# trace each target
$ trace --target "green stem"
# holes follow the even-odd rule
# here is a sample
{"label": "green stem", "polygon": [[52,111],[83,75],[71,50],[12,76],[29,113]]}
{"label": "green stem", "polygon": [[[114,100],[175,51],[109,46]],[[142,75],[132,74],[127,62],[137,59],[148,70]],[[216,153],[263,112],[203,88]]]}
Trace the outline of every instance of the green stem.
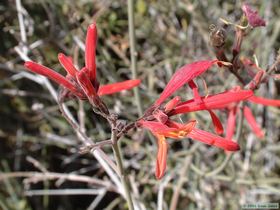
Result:
{"label": "green stem", "polygon": [[228,164],[230,160],[231,160],[234,153],[229,153],[225,155],[227,156],[226,157],[220,166],[219,166],[213,170],[205,174],[206,177],[209,177],[214,176],[218,174],[224,170],[224,169]]}
{"label": "green stem", "polygon": [[120,148],[118,144],[118,142],[114,142],[112,145],[116,162],[117,162],[117,166],[119,171],[120,178],[124,188],[125,195],[128,205],[129,210],[134,210],[131,194],[129,188],[128,180],[126,175],[125,172],[123,165],[122,157]]}
{"label": "green stem", "polygon": [[[133,0],[129,0],[127,1],[128,7],[127,6],[128,12],[128,18],[129,34],[130,52],[131,67],[132,75],[132,79],[137,79],[137,64],[136,66],[137,61],[137,57],[135,33],[134,13],[134,4]],[[138,86],[133,89],[134,93],[134,96],[136,101],[139,118],[143,113]]]}

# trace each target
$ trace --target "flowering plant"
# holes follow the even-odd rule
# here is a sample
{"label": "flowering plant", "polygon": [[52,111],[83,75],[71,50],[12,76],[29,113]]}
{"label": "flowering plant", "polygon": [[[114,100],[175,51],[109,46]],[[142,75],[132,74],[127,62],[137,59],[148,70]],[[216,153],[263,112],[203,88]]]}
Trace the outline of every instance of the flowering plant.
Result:
{"label": "flowering plant", "polygon": [[[201,97],[194,79],[202,74],[209,69],[212,65],[216,64],[230,68],[244,85],[242,78],[238,75],[233,65],[227,63],[228,61],[223,54],[223,60],[203,60],[188,64],[177,70],[170,80],[157,100],[146,111],[143,116],[135,122],[124,128],[117,135],[117,140],[126,132],[136,126],[140,128],[145,128],[151,131],[157,139],[158,148],[156,166],[156,176],[159,180],[164,174],[166,166],[167,154],[168,145],[166,141],[166,137],[175,139],[192,138],[201,142],[218,147],[228,151],[236,151],[240,149],[239,145],[232,139],[235,128],[235,118],[240,109],[239,102],[246,101],[268,105],[279,106],[280,102],[276,100],[270,100],[254,96],[253,89],[254,91],[262,80],[265,72],[252,63],[248,59],[244,61],[244,66],[253,66],[258,70],[251,82],[247,84],[247,89],[236,87],[230,90],[217,94]],[[31,61],[25,62],[25,67],[31,71],[45,76],[58,83],[61,87],[59,104],[66,99],[76,97],[82,100],[88,100],[93,107],[94,111],[99,114],[108,119],[112,125],[116,125],[117,119],[112,118],[106,105],[99,97],[105,95],[137,87],[140,83],[140,79],[129,80],[122,82],[100,86],[96,74],[96,59],[97,31],[96,24],[94,23],[88,27],[86,40],[85,61],[85,66],[79,71],[73,63],[72,58],[61,53],[57,56],[59,61],[68,74],[65,77],[46,67]],[[177,123],[170,118],[175,115],[193,112],[202,110],[209,111],[215,130],[216,135],[196,128],[197,120],[193,119],[185,123]],[[249,23],[252,27],[265,26],[265,22],[257,13],[251,9],[249,5],[244,4],[242,9]],[[190,100],[182,102],[178,95],[164,105],[165,100],[172,95],[185,84],[188,84],[192,90],[194,98]],[[254,119],[252,112],[248,106],[244,106],[244,115],[250,126],[259,138],[265,135]],[[226,137],[219,136],[224,133],[222,124],[213,109],[229,109]],[[234,56],[236,57],[240,46],[235,46]],[[217,54],[217,58],[221,59],[221,54]]]}
{"label": "flowering plant", "polygon": [[[87,30],[85,45],[84,67],[80,68],[73,61],[72,57],[59,53],[58,60],[67,73],[65,77],[54,70],[33,61],[26,61],[24,65],[28,71],[42,75],[50,79],[59,85],[58,103],[60,110],[65,118],[82,139],[81,153],[94,153],[98,151],[101,155],[97,157],[101,163],[105,163],[109,175],[116,173],[119,179],[112,178],[120,190],[116,190],[127,199],[130,210],[135,207],[136,199],[131,196],[129,183],[118,143],[120,139],[132,130],[142,130],[147,129],[156,138],[157,152],[155,159],[155,176],[157,180],[164,177],[168,163],[168,138],[179,140],[191,139],[226,151],[227,158],[224,164],[216,171],[208,173],[208,175],[219,173],[226,165],[233,153],[243,149],[239,139],[241,131],[235,127],[243,127],[243,116],[257,137],[264,138],[266,134],[253,115],[252,104],[258,104],[269,106],[280,106],[280,100],[259,97],[256,92],[260,85],[267,82],[270,78],[274,79],[280,76],[274,73],[280,61],[280,56],[277,57],[275,63],[265,71],[259,65],[256,58],[254,63],[248,57],[240,57],[241,46],[245,37],[250,30],[266,25],[265,20],[247,4],[242,5],[243,15],[239,23],[232,23],[222,18],[223,23],[227,26],[234,25],[235,33],[235,38],[232,48],[232,56],[230,60],[225,50],[226,36],[226,27],[214,27],[210,33],[210,43],[216,55],[216,59],[200,60],[186,64],[176,70],[158,98],[150,105],[138,119],[128,122],[113,113],[101,96],[108,95],[133,88],[137,89],[141,82],[134,74],[133,79],[106,85],[100,85],[97,73],[96,51],[97,45],[97,27],[96,23],[91,24]],[[75,120],[68,115],[64,105],[65,100],[82,100],[88,102],[95,113],[106,119],[110,127],[110,139],[105,139],[96,143],[86,135]],[[222,90],[217,93],[202,95],[196,82],[197,77],[204,77],[214,66],[227,70],[235,76],[239,84]],[[199,118],[194,116],[194,112],[206,112],[212,122],[209,132]],[[112,146],[117,165],[100,149],[106,145]],[[184,98],[187,92],[184,86],[188,86],[193,98]],[[131,61],[135,56],[135,52],[131,51]],[[180,115],[184,115],[187,121],[181,120]],[[223,121],[222,114],[228,117]],[[207,174],[200,172],[201,176]],[[132,43],[130,48],[134,48]],[[241,119],[237,123],[237,118]],[[120,180],[123,187],[119,184]]]}

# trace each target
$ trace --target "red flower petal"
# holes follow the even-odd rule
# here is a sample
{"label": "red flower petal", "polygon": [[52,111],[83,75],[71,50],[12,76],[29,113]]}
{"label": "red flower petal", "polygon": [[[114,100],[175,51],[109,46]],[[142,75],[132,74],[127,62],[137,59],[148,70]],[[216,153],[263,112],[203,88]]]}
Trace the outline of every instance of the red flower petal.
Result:
{"label": "red flower petal", "polygon": [[137,86],[141,83],[141,80],[136,79],[134,80],[127,80],[123,82],[115,83],[101,86],[98,91],[98,94],[99,96],[112,94],[118,92],[125,90],[127,90]]}
{"label": "red flower petal", "polygon": [[158,106],[161,104],[170,96],[177,90],[185,84],[187,83],[204,72],[212,66],[217,60],[212,61],[206,60],[202,60],[204,61],[200,61],[185,65],[175,72],[171,79],[170,80],[161,94],[158,100],[156,100],[155,105]]}
{"label": "red flower petal", "polygon": [[252,97],[248,98],[248,101],[258,104],[261,104],[267,106],[280,106],[280,100],[276,100],[264,98],[255,96],[250,96]]}
{"label": "red flower petal", "polygon": [[169,112],[174,108],[181,102],[181,98],[178,96],[175,97],[171,100],[165,105],[165,112],[167,113]]}
{"label": "red flower petal", "polygon": [[89,79],[88,74],[88,69],[85,67],[75,75],[79,84],[83,90],[88,99],[90,103],[98,108],[100,112],[101,112],[107,115],[109,114],[109,111],[107,107],[99,97],[92,83]]}
{"label": "red flower petal", "polygon": [[78,71],[73,64],[70,58],[66,56],[62,53],[59,53],[58,55],[58,59],[61,64],[63,67],[67,72],[69,74],[73,77],[75,78],[75,75]]}
{"label": "red flower petal", "polygon": [[138,124],[143,127],[149,129],[152,133],[156,133],[163,136],[176,139],[180,139],[185,138],[188,134],[194,127],[196,125],[196,121],[194,120],[192,120],[184,124],[180,123],[177,123],[173,121],[168,120],[166,123],[167,124],[160,123],[162,122],[148,121],[141,120],[137,122],[139,123]]}
{"label": "red flower petal", "polygon": [[85,66],[83,69],[76,74],[76,77],[79,84],[89,99],[96,100],[97,97],[98,99],[98,96],[95,89],[92,84],[88,77],[88,70]]}
{"label": "red flower petal", "polygon": [[187,136],[192,130],[195,126],[196,125],[196,121],[194,120],[192,120],[184,124],[174,123],[176,122],[170,121],[168,122],[169,126],[174,125],[176,125],[176,127],[171,127],[163,129],[157,130],[157,133],[166,137],[177,139],[179,139],[186,138]]}
{"label": "red flower petal", "polygon": [[253,91],[249,90],[230,90],[232,91],[228,91],[218,94],[214,95],[210,95],[207,97],[202,97],[202,99],[203,103],[199,104],[196,103],[193,99],[185,102],[180,103],[173,111],[171,111],[170,115],[175,115],[177,114],[190,112],[202,110],[221,109],[226,107],[232,103],[234,102],[238,102],[244,100],[245,100],[253,95]]}
{"label": "red flower petal", "polygon": [[198,88],[194,81],[192,80],[189,82],[188,83],[193,92],[194,101],[198,103],[198,104],[203,102],[202,101],[202,100],[198,90]]}
{"label": "red flower petal", "polygon": [[168,126],[160,122],[150,121],[142,120],[140,120],[136,123],[140,126],[148,129],[152,132],[156,132],[160,130],[169,129],[171,129]]}
{"label": "red flower petal", "polygon": [[264,133],[256,121],[255,117],[254,117],[252,112],[250,108],[246,106],[244,108],[244,115],[246,119],[252,130],[253,130],[257,137],[262,138],[264,137]]}
{"label": "red flower petal", "polygon": [[166,167],[167,153],[168,149],[168,145],[166,141],[164,136],[156,134],[155,134],[157,138],[158,146],[157,159],[156,164],[156,168],[155,175],[157,179],[159,179],[163,177]]}
{"label": "red flower petal", "polygon": [[[220,121],[214,112],[210,110],[207,110],[209,113],[211,117],[215,130],[215,132],[219,135],[223,134],[223,127]],[[194,100],[197,104],[202,104],[203,102],[201,97],[198,91],[198,87],[197,86],[192,79],[189,83],[188,83],[193,92]]]}
{"label": "red flower petal", "polygon": [[228,140],[232,139],[235,131],[236,123],[235,125],[236,121],[236,115],[237,109],[238,108],[234,107],[229,111],[229,115],[227,121],[226,139],[230,139]]}
{"label": "red flower petal", "polygon": [[45,76],[54,81],[60,85],[61,85],[72,92],[74,94],[78,96],[81,96],[81,94],[75,86],[69,81],[64,77],[58,73],[49,68],[39,64],[32,61],[26,61],[24,65],[27,69],[38,74]]}
{"label": "red flower petal", "polygon": [[213,111],[209,110],[207,110],[210,114],[212,121],[214,125],[215,131],[218,135],[222,135],[224,131],[223,128],[222,124],[219,119]]}
{"label": "red flower petal", "polygon": [[215,146],[223,149],[229,151],[236,151],[240,149],[239,145],[235,142],[231,140],[228,140],[219,136],[213,134],[199,129],[194,128],[188,135],[188,137],[202,142],[206,144]]}
{"label": "red flower petal", "polygon": [[89,70],[89,76],[91,81],[95,81],[96,79],[96,54],[97,36],[97,30],[95,22],[88,27],[86,39],[85,60],[85,65],[88,70]]}
{"label": "red flower petal", "polygon": [[249,24],[253,27],[266,26],[266,24],[264,20],[259,16],[258,12],[253,10],[248,4],[243,4],[242,9],[244,13],[248,20]]}

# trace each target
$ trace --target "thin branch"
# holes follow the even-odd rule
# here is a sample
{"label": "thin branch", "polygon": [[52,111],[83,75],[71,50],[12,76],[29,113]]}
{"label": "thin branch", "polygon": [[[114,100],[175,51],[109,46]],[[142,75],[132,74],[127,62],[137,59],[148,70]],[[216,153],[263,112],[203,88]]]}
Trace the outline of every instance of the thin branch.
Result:
{"label": "thin branch", "polygon": [[172,175],[170,174],[166,176],[162,182],[161,181],[159,187],[158,191],[158,195],[157,200],[158,200],[157,205],[157,210],[161,210],[165,208],[163,206],[164,202],[164,190],[168,184],[171,179],[172,179]]}
{"label": "thin branch", "polygon": [[134,210],[133,201],[132,203],[132,198],[129,187],[129,182],[126,175],[123,164],[122,158],[121,151],[118,144],[116,130],[115,131],[113,127],[112,130],[112,135],[111,137],[112,145],[114,152],[115,159],[117,163],[118,168],[120,177],[124,188],[126,200],[127,200],[129,210]]}
{"label": "thin branch", "polygon": [[24,23],[23,14],[23,10],[21,2],[21,0],[16,0],[16,5],[18,17],[20,29],[21,41],[22,41],[21,45],[22,43],[22,50],[24,55],[27,55],[28,51],[28,48],[26,46],[27,40],[26,31]]}
{"label": "thin branch", "polygon": [[0,176],[0,181],[2,181],[6,179],[24,177],[29,179],[25,179],[24,183],[36,183],[47,180],[53,180],[62,179],[70,181],[83,182],[99,186],[103,186],[114,192],[118,192],[119,190],[109,182],[94,178],[82,175],[70,174],[57,173],[49,172],[45,173],[34,171],[31,171],[27,172],[21,172],[1,173]]}
{"label": "thin branch", "polygon": [[37,160],[30,156],[27,156],[26,160],[31,163],[32,163],[34,167],[38,169],[42,172],[44,173],[48,173],[48,170]]}
{"label": "thin branch", "polygon": [[184,183],[188,180],[188,176],[186,176],[186,174],[189,168],[192,161],[193,156],[192,156],[197,149],[199,148],[200,144],[201,143],[196,143],[190,148],[189,153],[190,154],[186,156],[184,160],[183,165],[180,171],[179,178],[175,188],[172,196],[170,205],[169,209],[172,210],[176,210],[180,194],[181,191]]}
{"label": "thin branch", "polygon": [[87,209],[88,210],[94,210],[96,207],[101,201],[105,195],[107,190],[105,189],[101,189],[100,191],[93,201]]}
{"label": "thin branch", "polygon": [[85,146],[83,146],[81,147],[79,152],[82,154],[88,153],[89,152],[98,148],[100,148],[106,145],[112,145],[112,141],[110,140],[106,140],[93,144]]}
{"label": "thin branch", "polygon": [[63,116],[72,127],[75,132],[76,132],[77,136],[81,136],[80,137],[79,139],[87,146],[91,145],[92,143],[92,142],[87,136],[80,128],[79,124],[74,120],[70,113],[65,104],[59,101],[58,104],[60,110]]}
{"label": "thin branch", "polygon": [[[128,11],[128,15],[129,33],[130,53],[131,64],[132,78],[133,79],[137,79],[137,58],[136,43],[135,32],[134,13],[134,1],[132,0],[128,0],[127,2],[128,6],[127,7]],[[142,116],[143,112],[140,96],[139,90],[137,86],[133,90],[137,106],[138,114],[139,117]]]}
{"label": "thin branch", "polygon": [[28,190],[24,192],[24,195],[29,196],[36,196],[49,195],[53,196],[66,195],[99,195],[104,192],[104,189],[100,188],[102,189],[56,189],[32,190]]}

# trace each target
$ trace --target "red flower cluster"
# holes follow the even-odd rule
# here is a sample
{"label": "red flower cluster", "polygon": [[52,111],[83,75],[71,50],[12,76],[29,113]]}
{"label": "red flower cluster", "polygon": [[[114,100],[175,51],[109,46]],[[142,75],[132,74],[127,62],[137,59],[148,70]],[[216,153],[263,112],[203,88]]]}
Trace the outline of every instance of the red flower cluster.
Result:
{"label": "red flower cluster", "polygon": [[85,66],[80,71],[73,65],[72,58],[67,56],[62,53],[58,54],[58,59],[63,67],[67,72],[66,78],[51,69],[37,63],[30,61],[25,62],[25,67],[29,70],[47,77],[62,86],[63,90],[63,97],[71,97],[75,96],[83,100],[88,99],[92,101],[96,106],[100,106],[100,101],[99,96],[111,94],[132,88],[139,85],[141,81],[137,79],[135,80],[129,80],[122,82],[107,85],[99,86],[96,76],[96,54],[97,36],[97,32],[96,23],[89,25],[87,32],[86,40],[85,61]]}
{"label": "red flower cluster", "polygon": [[[263,79],[264,71],[248,62],[244,62],[245,66],[257,68],[258,72],[256,74],[251,68],[246,68],[253,79],[247,86],[248,90],[243,90],[239,87],[235,87],[230,90],[214,95],[200,96],[197,85],[194,81],[196,77],[202,74],[215,64],[221,66],[226,63],[216,60],[204,60],[185,65],[175,72],[158,99],[155,102],[135,124],[139,127],[149,129],[157,139],[158,146],[155,177],[159,179],[164,175],[166,164],[168,149],[166,138],[182,139],[188,137],[219,148],[229,151],[235,151],[239,150],[239,146],[236,142],[232,141],[235,129],[236,115],[239,111],[239,102],[244,101],[256,103],[271,106],[280,106],[280,101],[262,98],[254,96],[253,91]],[[72,58],[61,53],[57,56],[59,61],[67,73],[66,78],[51,69],[31,61],[25,62],[25,67],[31,71],[47,77],[59,84],[63,89],[62,98],[69,98],[74,96],[83,100],[87,99],[104,113],[108,114],[107,108],[103,104],[99,96],[110,94],[135,87],[140,84],[140,80],[129,80],[122,82],[101,86],[97,80],[96,71],[96,55],[97,33],[96,25],[92,24],[88,28],[86,40],[85,65],[80,71],[73,64]],[[201,130],[195,127],[197,122],[196,120],[191,120],[185,123],[178,123],[171,119],[171,116],[204,110],[210,114],[216,134]],[[243,5],[242,9],[250,25],[254,27],[260,26],[264,26],[265,22],[247,5]],[[263,137],[264,134],[254,117],[250,108],[246,105],[244,108],[244,114],[245,118],[252,129],[258,137]],[[180,97],[176,96],[165,104],[166,99],[187,83],[193,92],[193,99],[182,102]],[[224,132],[222,124],[214,112],[215,109],[227,109],[229,112],[225,137],[220,137]]]}
{"label": "red flower cluster", "polygon": [[[168,145],[165,139],[167,137],[169,138],[180,139],[188,137],[202,142],[206,144],[218,147],[228,151],[234,151],[239,150],[238,144],[232,140],[235,130],[236,115],[238,112],[240,107],[237,105],[242,101],[246,101],[271,106],[280,106],[280,101],[262,98],[260,97],[254,96],[253,91],[261,81],[264,71],[257,67],[258,72],[252,75],[252,80],[247,86],[249,90],[243,90],[239,87],[234,87],[233,89],[218,94],[201,97],[199,94],[198,89],[193,79],[205,72],[208,69],[215,63],[221,65],[223,64],[216,60],[211,61],[205,60],[207,61],[200,61],[188,64],[177,70],[168,83],[158,99],[155,102],[145,113],[143,117],[138,122],[138,126],[149,129],[157,139],[158,147],[156,166],[156,178],[160,179],[164,174],[166,167],[167,154],[168,150]],[[204,110],[209,112],[217,135],[195,128],[196,120],[191,120],[185,124],[174,122],[169,118],[175,115],[193,112]],[[162,105],[165,100],[186,83],[188,83],[193,92],[194,98],[185,102],[181,102],[180,97],[176,96],[164,105]],[[258,137],[263,137],[264,134],[260,127],[256,122],[251,110],[248,106],[244,106],[244,115],[249,125]],[[213,111],[216,109],[229,109],[229,114],[225,138],[218,136],[223,134],[223,127],[220,121]]]}
{"label": "red flower cluster", "polygon": [[[220,62],[216,60],[204,60],[188,64],[177,70],[168,83],[159,98],[145,113],[143,117],[138,122],[138,126],[149,129],[157,139],[158,147],[156,167],[156,178],[160,179],[164,174],[166,167],[167,151],[168,147],[165,138],[167,137],[176,139],[180,139],[188,137],[202,142],[206,144],[218,147],[228,151],[235,151],[239,150],[239,146],[236,142],[208,132],[195,128],[196,120],[191,120],[185,124],[174,122],[169,118],[177,114],[186,113],[201,110],[207,110],[210,114],[217,134],[223,134],[223,128],[221,123],[218,118],[212,110],[213,109],[217,109],[225,107],[237,102],[245,100],[253,95],[253,90],[242,90],[238,88],[218,94],[205,97],[201,97],[198,92],[197,87],[193,80],[198,76],[202,74],[214,64]],[[190,87],[193,91],[194,99],[185,102],[181,102],[178,96],[169,101],[165,106],[162,105],[165,100],[186,83],[188,83]]]}

